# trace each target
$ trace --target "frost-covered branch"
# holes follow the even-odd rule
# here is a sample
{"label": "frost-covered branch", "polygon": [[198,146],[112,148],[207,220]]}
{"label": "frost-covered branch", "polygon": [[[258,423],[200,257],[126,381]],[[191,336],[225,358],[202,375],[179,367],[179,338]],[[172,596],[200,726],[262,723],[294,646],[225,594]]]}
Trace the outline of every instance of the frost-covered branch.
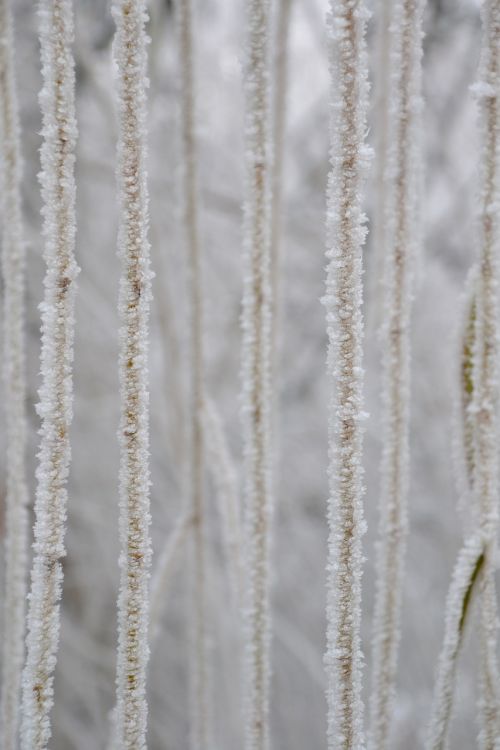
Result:
{"label": "frost-covered branch", "polygon": [[498,313],[498,284],[500,241],[500,172],[499,168],[500,140],[500,0],[485,0],[482,9],[483,37],[479,81],[474,87],[479,101],[482,143],[479,212],[479,269],[477,281],[476,328],[473,368],[473,400],[472,409],[475,416],[475,438],[473,486],[474,504],[479,513],[481,529],[487,540],[483,578],[481,585],[481,614],[480,631],[481,653],[480,746],[486,750],[496,747],[500,731],[499,679],[497,661],[497,607],[494,578],[498,528],[498,444],[500,436],[498,425]]}
{"label": "frost-covered branch", "polygon": [[484,564],[484,540],[481,534],[475,534],[466,541],[458,556],[446,602],[445,630],[442,649],[440,654],[432,707],[432,712],[427,745],[428,750],[444,750],[447,746],[448,731],[451,718],[456,668],[473,590]]}
{"label": "frost-covered branch", "polygon": [[270,622],[269,563],[272,506],[271,495],[271,451],[270,428],[271,390],[270,385],[271,307],[270,270],[270,207],[269,202],[271,174],[269,66],[270,13],[268,0],[250,0],[246,6],[246,53],[244,77],[245,93],[245,135],[246,149],[243,234],[244,250],[243,342],[242,363],[244,448],[245,456],[244,481],[244,501],[246,516],[245,545],[246,549],[248,594],[246,605],[245,695],[246,707],[245,750],[265,750],[269,741]]}
{"label": "frost-covered branch", "polygon": [[146,672],[148,657],[149,574],[151,561],[149,494],[150,477],[149,470],[148,322],[151,290],[148,232],[148,203],[146,161],[146,117],[147,63],[145,25],[147,18],[144,0],[113,0],[112,11],[116,26],[113,50],[116,68],[118,131],[117,162],[117,184],[120,214],[118,248],[122,266],[119,300],[120,334],[119,370],[120,376],[121,414],[119,433],[120,451],[120,589],[118,601],[118,638],[116,726],[117,746],[122,750],[142,750],[146,745],[147,705],[146,700]]}
{"label": "frost-covered branch", "polygon": [[384,231],[386,250],[383,339],[383,394],[384,422],[380,509],[380,541],[377,560],[377,579],[374,620],[372,689],[370,707],[370,747],[379,750],[387,747],[393,710],[399,641],[404,549],[406,545],[409,443],[410,339],[410,323],[414,260],[419,240],[420,139],[422,24],[423,0],[394,0],[392,11],[389,60],[391,73],[389,100],[389,127],[385,190],[386,225]]}
{"label": "frost-covered branch", "polygon": [[327,274],[325,304],[329,343],[328,360],[331,394],[329,413],[329,484],[328,521],[329,525],[327,603],[327,650],[325,656],[327,680],[328,726],[328,747],[332,750],[360,750],[364,747],[363,708],[361,697],[362,661],[360,638],[362,554],[361,541],[364,530],[362,499],[363,492],[361,455],[362,451],[363,387],[362,352],[363,323],[362,316],[362,247],[366,234],[361,192],[370,151],[365,144],[367,97],[367,68],[365,34],[367,12],[361,0],[331,0],[329,22],[331,84],[330,155],[331,162],[327,198]]}
{"label": "frost-covered branch", "polygon": [[24,654],[24,622],[27,587],[27,551],[28,523],[26,506],[28,499],[25,465],[26,432],[25,395],[24,277],[25,253],[21,203],[21,143],[15,73],[14,36],[11,1],[0,0],[0,198],[3,221],[2,244],[2,269],[4,293],[3,308],[3,366],[7,455],[6,461],[5,578],[3,609],[2,685],[1,690],[0,745],[4,750],[13,750],[17,748],[21,678]]}
{"label": "frost-covered branch", "polygon": [[47,268],[44,283],[44,301],[41,307],[42,315],[41,385],[38,412],[41,418],[41,435],[35,506],[34,553],[27,624],[27,657],[23,680],[21,743],[23,750],[41,750],[47,747],[51,732],[49,713],[53,704],[53,683],[60,628],[60,601],[63,574],[61,560],[65,555],[64,539],[66,522],[67,484],[70,456],[69,429],[72,417],[72,376],[75,282],[78,271],[74,256],[75,236],[75,208],[74,153],[77,133],[75,116],[74,65],[71,47],[73,39],[73,13],[71,0],[41,0],[39,13],[43,87],[40,94],[42,117],[41,181],[43,205],[44,256]]}

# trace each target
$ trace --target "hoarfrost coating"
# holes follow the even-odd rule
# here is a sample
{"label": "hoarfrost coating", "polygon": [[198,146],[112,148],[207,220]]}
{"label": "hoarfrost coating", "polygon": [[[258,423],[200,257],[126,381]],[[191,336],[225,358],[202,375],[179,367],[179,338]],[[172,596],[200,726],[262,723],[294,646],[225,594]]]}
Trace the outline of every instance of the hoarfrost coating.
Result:
{"label": "hoarfrost coating", "polygon": [[362,656],[360,639],[362,554],[361,539],[365,528],[362,503],[363,490],[362,445],[363,396],[362,341],[363,336],[362,301],[362,246],[366,237],[365,218],[361,206],[361,192],[370,152],[365,143],[368,84],[365,39],[367,12],[360,0],[331,1],[328,23],[331,79],[330,150],[331,169],[328,180],[327,203],[327,272],[325,304],[328,339],[328,368],[330,392],[329,421],[329,486],[328,515],[327,648],[325,656],[328,715],[328,747],[332,750],[360,750],[364,747],[363,710],[361,691]]}
{"label": "hoarfrost coating", "polygon": [[148,326],[152,274],[150,270],[148,232],[148,200],[146,166],[146,92],[148,87],[145,25],[147,18],[145,4],[140,0],[114,0],[112,11],[116,26],[113,49],[116,66],[116,82],[118,93],[118,113],[117,181],[120,216],[118,248],[122,266],[119,297],[120,337],[119,367],[120,377],[121,413],[119,432],[120,454],[120,588],[118,600],[118,644],[116,690],[116,740],[119,750],[141,750],[146,747],[147,710],[146,693],[146,670],[148,659],[149,576],[151,561],[149,490],[150,482],[149,461]]}
{"label": "hoarfrost coating", "polygon": [[[404,749],[422,741],[430,719],[435,673],[443,640],[446,598],[455,562],[465,539],[476,534],[481,514],[474,491],[476,400],[472,383],[475,342],[475,291],[464,309],[462,291],[468,269],[479,264],[478,179],[482,160],[476,110],[487,108],[497,85],[476,70],[481,46],[480,4],[475,0],[430,0],[425,13],[423,165],[425,169],[423,262],[411,313],[411,457],[408,487],[409,528],[401,611],[401,640],[389,745]],[[274,513],[269,573],[272,596],[272,673],[269,707],[270,744],[277,750],[318,750],[325,747],[325,562],[327,554],[327,406],[332,380],[325,367],[325,308],[318,303],[325,287],[325,186],[328,169],[329,72],[323,1],[292,2],[286,44],[288,77],[279,66],[279,16],[272,10],[269,73],[279,173],[278,97],[286,97],[281,190],[282,222],[278,279],[276,345],[271,345],[271,380],[276,356],[280,363],[269,417],[277,427],[270,452]],[[125,216],[116,199],[117,80],[111,47],[115,29],[108,2],[75,2],[75,88],[79,131],[76,158],[79,274],[75,308],[74,404],[60,640],[55,671],[50,750],[103,748],[109,736],[109,713],[116,700],[116,602],[119,585],[118,479],[120,452],[116,435],[120,409],[117,301],[121,262],[115,251],[117,224]],[[201,214],[204,322],[205,419],[208,393],[218,412],[204,422],[206,490],[205,543],[207,656],[210,669],[209,694],[215,749],[243,747],[241,624],[231,593],[230,575],[244,558],[244,525],[225,549],[218,503],[244,495],[243,434],[238,407],[243,269],[240,248],[245,158],[242,71],[245,8],[236,3],[203,3],[193,0],[198,122],[196,134]],[[190,370],[187,265],[180,202],[184,156],[180,142],[181,77],[174,2],[150,2],[152,43],[147,47],[151,77],[147,114],[152,266],[156,271],[150,323],[151,536],[156,590],[150,592],[149,660],[147,670],[148,748],[187,748],[193,727],[191,706],[191,580],[188,550],[192,537],[190,498],[187,484]],[[40,312],[45,268],[38,182],[41,117],[37,99],[41,77],[36,8],[32,0],[11,1],[16,31],[16,73],[23,159],[22,202],[26,251],[26,478],[34,499],[38,424],[35,405],[40,382]],[[363,440],[365,535],[360,636],[365,656],[363,695],[370,699],[380,459],[383,446],[383,410],[380,397],[384,350],[373,331],[380,323],[379,273],[374,275],[378,187],[374,163],[373,178],[361,191],[371,230],[362,251],[367,335],[363,337],[364,407],[370,414]],[[452,750],[469,750],[477,744],[480,590],[488,575],[485,558],[462,596],[469,599],[453,685],[453,709],[448,735]],[[3,388],[0,433],[0,572],[5,581],[7,459],[6,392]],[[370,0],[373,18],[366,27],[375,85],[380,77],[375,28],[389,30],[392,1]],[[376,146],[389,132],[374,113],[380,88],[374,88],[365,137]],[[458,467],[452,461],[452,409],[457,398],[467,436],[457,436]],[[456,474],[462,479],[465,522],[457,512]],[[467,329],[458,348],[455,343],[457,325]],[[230,503],[231,526],[239,509]]]}
{"label": "hoarfrost coating", "polygon": [[383,379],[382,393],[383,427],[383,450],[381,463],[379,541],[377,556],[377,577],[373,634],[373,667],[370,703],[370,747],[374,750],[388,748],[393,711],[400,633],[404,556],[406,544],[409,460],[410,406],[410,329],[415,257],[418,253],[421,232],[420,195],[422,150],[420,141],[422,104],[421,97],[422,19],[424,0],[395,0],[392,5],[389,38],[389,59],[391,74],[388,81],[389,91],[385,103],[388,108],[386,119],[388,125],[387,158],[384,177],[384,218],[384,232],[378,234],[379,241],[384,241],[385,265],[383,327],[381,339]]}
{"label": "hoarfrost coating", "polygon": [[439,659],[427,746],[428,750],[442,750],[448,746],[448,735],[452,709],[455,676],[459,652],[463,638],[463,632],[470,598],[475,581],[484,561],[484,540],[479,532],[466,540],[457,559],[446,603],[445,631],[442,650]]}
{"label": "hoarfrost coating", "polygon": [[40,180],[42,189],[44,250],[46,269],[42,313],[41,385],[37,410],[41,419],[39,460],[35,504],[34,551],[27,621],[27,654],[23,678],[21,740],[22,750],[45,750],[51,735],[50,711],[53,704],[53,683],[59,641],[61,588],[63,575],[61,561],[66,554],[64,541],[66,525],[67,485],[70,456],[69,429],[72,418],[72,382],[75,282],[78,271],[74,255],[76,225],[74,168],[76,139],[74,62],[71,47],[73,40],[73,12],[71,0],[42,0],[39,7],[41,56],[43,85],[39,96],[43,119]]}
{"label": "hoarfrost coating", "polygon": [[270,374],[272,305],[270,279],[270,203],[271,175],[269,53],[270,9],[268,0],[250,0],[246,8],[246,51],[244,75],[245,99],[245,171],[243,237],[243,252],[244,284],[242,322],[243,334],[242,363],[242,379],[244,462],[245,550],[247,561],[247,584],[245,650],[245,750],[266,750],[269,744],[270,622],[269,562],[272,509],[271,486],[271,441],[270,437],[271,399]]}

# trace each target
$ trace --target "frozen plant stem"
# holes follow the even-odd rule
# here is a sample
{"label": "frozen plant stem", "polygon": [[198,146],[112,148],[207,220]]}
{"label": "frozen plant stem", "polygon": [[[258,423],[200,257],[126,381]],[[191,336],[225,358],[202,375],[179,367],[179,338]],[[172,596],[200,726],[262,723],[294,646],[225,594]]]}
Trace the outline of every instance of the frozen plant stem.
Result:
{"label": "frozen plant stem", "polygon": [[266,750],[269,741],[270,622],[269,561],[272,504],[271,499],[271,465],[270,416],[271,400],[270,371],[271,321],[272,317],[270,279],[270,205],[271,173],[269,67],[269,38],[270,16],[268,0],[250,0],[246,5],[246,48],[244,77],[245,95],[245,142],[246,146],[243,232],[244,254],[243,339],[242,364],[244,450],[245,455],[244,500],[246,516],[245,544],[247,565],[247,584],[245,648],[245,750]]}
{"label": "frozen plant stem", "polygon": [[428,750],[444,750],[447,746],[448,733],[452,710],[455,674],[466,621],[475,584],[481,573],[484,563],[484,544],[481,534],[476,534],[464,543],[456,563],[446,603],[445,633],[439,661],[428,740],[426,746]]}
{"label": "frozen plant stem", "polygon": [[362,247],[366,233],[361,194],[370,151],[365,144],[367,97],[367,68],[365,34],[367,13],[361,0],[330,0],[329,35],[331,86],[330,132],[330,170],[327,194],[327,272],[325,304],[328,339],[328,371],[331,393],[329,412],[329,485],[328,518],[329,528],[327,578],[327,646],[325,661],[327,679],[328,743],[329,750],[360,750],[364,747],[363,708],[361,697],[362,661],[360,638],[362,556],[361,540],[364,529],[362,498],[362,439],[363,399],[362,340],[363,334],[362,305]]}
{"label": "frozen plant stem", "polygon": [[60,628],[60,603],[63,574],[61,561],[65,554],[64,539],[66,522],[67,484],[70,456],[69,429],[72,417],[72,376],[75,282],[78,271],[74,256],[75,236],[75,208],[74,153],[77,134],[75,116],[74,85],[74,63],[71,48],[73,37],[73,13],[71,0],[42,0],[39,5],[42,72],[43,85],[40,95],[42,114],[41,184],[42,188],[44,249],[46,268],[44,300],[41,306],[42,316],[41,384],[38,411],[41,418],[41,435],[35,506],[34,551],[27,625],[27,656],[23,679],[21,742],[22,750],[41,750],[47,747],[51,732],[49,713],[53,704],[53,683]]}
{"label": "frozen plant stem", "polygon": [[389,143],[385,186],[386,230],[384,235],[386,244],[385,306],[383,330],[384,350],[382,399],[384,412],[383,449],[381,473],[380,522],[374,623],[372,688],[370,708],[370,750],[384,750],[388,746],[394,698],[399,643],[404,549],[406,545],[409,443],[410,339],[410,321],[414,259],[419,237],[418,216],[421,155],[419,145],[421,98],[422,10],[424,0],[394,0],[390,40],[390,58]]}
{"label": "frozen plant stem", "polygon": [[473,411],[476,420],[473,477],[474,506],[478,509],[481,529],[486,541],[484,569],[480,584],[480,644],[481,655],[480,746],[485,750],[493,750],[500,736],[498,671],[497,662],[497,607],[494,578],[498,528],[498,393],[498,278],[500,187],[499,173],[500,131],[500,0],[485,0],[482,9],[483,37],[479,81],[475,88],[479,100],[482,142],[479,229],[480,245],[476,305],[476,329],[473,365]]}
{"label": "frozen plant stem", "polygon": [[386,223],[387,179],[388,130],[389,110],[389,92],[391,73],[389,54],[391,21],[394,0],[376,0],[376,57],[375,80],[375,104],[376,132],[374,176],[375,192],[373,227],[373,248],[370,268],[369,327],[373,330],[378,329],[381,319],[383,304],[383,282],[385,261],[387,249]]}
{"label": "frozen plant stem", "polygon": [[148,84],[145,25],[147,18],[144,0],[113,0],[112,11],[116,26],[113,50],[116,68],[118,131],[117,160],[117,185],[119,205],[119,223],[118,248],[122,266],[119,297],[120,337],[119,367],[121,403],[121,415],[119,431],[120,453],[120,588],[118,600],[118,635],[116,717],[115,735],[118,750],[143,750],[146,746],[147,711],[146,694],[146,672],[148,657],[149,576],[151,561],[149,491],[150,480],[149,467],[148,323],[151,292],[150,251],[148,239],[148,203],[146,161],[146,92]]}
{"label": "frozen plant stem", "polygon": [[0,746],[5,750],[16,750],[19,719],[20,692],[24,650],[24,623],[27,586],[27,549],[28,523],[26,506],[28,498],[25,467],[26,428],[25,397],[24,275],[25,257],[21,202],[21,180],[22,170],[19,119],[15,77],[14,37],[11,0],[0,0],[0,197],[3,222],[2,243],[2,268],[4,292],[3,313],[3,366],[7,452],[6,463],[6,509],[4,613],[0,731]]}
{"label": "frozen plant stem", "polygon": [[279,301],[281,297],[280,293],[282,229],[283,221],[283,178],[284,144],[288,82],[288,42],[290,22],[290,13],[293,0],[277,0],[275,11],[275,24],[273,58],[274,64],[274,75],[272,95],[272,116],[274,157],[272,167],[272,189],[270,197],[271,237],[270,241],[271,263],[271,279],[273,312],[272,321],[272,335],[273,377],[277,378],[279,369],[280,335],[278,329],[280,318]]}
{"label": "frozen plant stem", "polygon": [[182,160],[182,209],[183,229],[188,257],[187,261],[189,334],[188,445],[188,477],[189,499],[192,515],[192,592],[192,678],[191,693],[192,707],[191,746],[193,750],[206,750],[210,743],[210,721],[206,632],[206,609],[204,493],[203,398],[204,378],[202,280],[199,229],[199,204],[195,123],[195,89],[193,63],[193,0],[178,0],[178,33],[180,76],[180,117]]}
{"label": "frozen plant stem", "polygon": [[457,486],[460,496],[460,505],[463,512],[465,525],[470,526],[472,522],[476,527],[478,520],[478,513],[472,501],[473,493],[475,435],[474,392],[473,376],[477,309],[477,264],[469,272],[466,284],[466,292],[464,296],[464,313],[460,332],[459,371],[458,375],[459,391],[457,402],[455,406],[456,418],[454,456],[456,460],[455,473],[458,478]]}

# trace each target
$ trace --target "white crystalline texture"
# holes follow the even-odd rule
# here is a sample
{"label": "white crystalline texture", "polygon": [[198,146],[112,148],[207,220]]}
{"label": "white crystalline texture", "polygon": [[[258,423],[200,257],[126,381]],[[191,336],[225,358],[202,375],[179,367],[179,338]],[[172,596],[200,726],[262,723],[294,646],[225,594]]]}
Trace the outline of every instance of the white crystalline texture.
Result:
{"label": "white crystalline texture", "polygon": [[27,581],[27,491],[24,459],[26,440],[24,330],[24,277],[25,253],[21,209],[21,163],[18,107],[15,81],[14,38],[10,0],[0,0],[0,197],[3,220],[2,245],[2,269],[4,290],[3,313],[3,367],[7,450],[6,471],[6,507],[4,615],[0,731],[0,746],[5,750],[17,750],[21,678],[24,652],[24,622]]}
{"label": "white crystalline texture", "polygon": [[480,82],[473,87],[478,100],[482,141],[478,225],[479,249],[477,265],[473,268],[468,285],[468,303],[460,356],[461,372],[460,436],[463,444],[456,452],[465,465],[462,476],[467,504],[467,525],[475,526],[475,542],[466,543],[457,564],[447,602],[444,644],[440,659],[428,745],[429,750],[436,750],[447,747],[460,633],[457,625],[461,599],[463,602],[474,559],[474,546],[480,544],[484,560],[478,579],[480,612],[479,631],[480,650],[479,745],[483,750],[495,750],[500,740],[500,699],[497,648],[498,611],[495,588],[498,524],[498,444],[499,436],[498,413],[498,283],[500,240],[498,209],[500,196],[499,162],[500,111],[498,106],[500,90],[500,0],[485,0],[482,9],[482,46],[479,76]]}
{"label": "white crystalline texture", "polygon": [[144,2],[140,0],[114,0],[112,11],[116,26],[113,48],[115,62],[118,109],[117,184],[120,215],[118,245],[122,266],[119,300],[120,332],[119,370],[120,376],[121,410],[119,437],[121,459],[120,464],[120,589],[118,601],[118,630],[116,740],[119,750],[142,750],[146,745],[147,705],[146,700],[146,670],[149,653],[148,644],[148,590],[151,559],[149,495],[149,484],[148,333],[148,322],[151,291],[151,274],[149,266],[148,217],[148,200],[146,178],[146,115],[147,65],[145,25],[147,19]]}
{"label": "white crystalline texture", "polygon": [[445,631],[442,650],[439,659],[436,684],[434,692],[433,706],[427,745],[427,750],[443,750],[447,745],[448,729],[451,717],[455,675],[459,651],[461,645],[465,621],[464,602],[469,591],[469,597],[484,550],[484,540],[481,534],[477,533],[468,539],[461,550],[456,563],[446,603]]}
{"label": "white crystalline texture", "polygon": [[40,407],[41,420],[39,460],[35,506],[34,555],[28,613],[27,658],[23,680],[21,743],[23,750],[41,750],[47,747],[51,732],[49,715],[53,702],[53,683],[59,637],[60,605],[62,578],[61,558],[65,555],[64,539],[66,522],[67,482],[70,457],[69,430],[72,417],[72,375],[75,281],[78,271],[74,256],[75,234],[75,212],[74,151],[77,137],[74,96],[74,67],[71,46],[74,37],[71,0],[43,0],[40,4],[40,32],[43,86],[40,98],[43,119],[40,180],[42,189],[44,253],[47,268],[44,282],[45,294],[42,309],[42,333]]}
{"label": "white crystalline texture", "polygon": [[243,388],[243,418],[245,461],[245,486],[247,577],[248,593],[245,612],[246,640],[245,698],[246,702],[245,750],[265,750],[269,741],[268,716],[269,712],[270,644],[269,559],[272,508],[270,465],[270,410],[271,404],[270,375],[271,300],[270,277],[270,187],[271,173],[269,71],[269,0],[250,0],[246,7],[247,40],[244,77],[246,105],[245,133],[246,145],[245,159],[244,240],[244,289],[242,323],[243,331],[242,378]]}
{"label": "white crystalline texture", "polygon": [[383,359],[383,385],[382,400],[384,412],[383,451],[381,471],[380,521],[373,645],[373,674],[370,710],[370,749],[382,750],[388,746],[395,692],[395,683],[400,635],[400,616],[404,553],[407,531],[407,509],[409,449],[410,357],[410,318],[413,289],[413,269],[419,243],[420,169],[422,158],[420,144],[422,25],[423,0],[394,0],[391,9],[390,47],[389,58],[391,72],[387,102],[388,143],[385,182],[385,279],[382,341]]}
{"label": "white crystalline texture", "polygon": [[327,676],[328,746],[332,750],[360,750],[364,747],[363,708],[361,697],[362,658],[360,635],[362,553],[361,540],[364,529],[362,501],[362,428],[360,420],[363,413],[362,322],[362,247],[366,233],[361,194],[367,162],[367,150],[365,144],[367,97],[367,66],[365,42],[366,10],[360,0],[332,0],[328,19],[331,74],[331,162],[327,198],[327,251],[328,265],[325,298],[328,340],[328,370],[331,382],[331,399],[329,415],[329,478],[330,496],[328,506],[329,538],[327,600],[327,647],[325,662]]}

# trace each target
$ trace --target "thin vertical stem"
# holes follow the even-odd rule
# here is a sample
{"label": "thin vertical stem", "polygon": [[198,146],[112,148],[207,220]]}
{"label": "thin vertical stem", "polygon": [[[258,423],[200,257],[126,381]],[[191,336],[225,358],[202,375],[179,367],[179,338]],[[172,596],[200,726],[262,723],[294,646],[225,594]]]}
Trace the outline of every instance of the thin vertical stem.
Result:
{"label": "thin vertical stem", "polygon": [[187,262],[189,334],[189,388],[188,395],[189,445],[188,449],[189,501],[192,513],[192,611],[193,615],[192,632],[193,649],[192,658],[192,716],[191,745],[194,750],[206,750],[210,743],[210,721],[206,632],[206,584],[204,484],[203,405],[204,377],[202,278],[199,226],[199,201],[197,156],[195,122],[195,84],[193,58],[193,0],[178,0],[178,17],[180,80],[180,111],[181,123],[183,228],[188,258]]}
{"label": "thin vertical stem", "polygon": [[145,25],[147,18],[144,0],[113,0],[112,11],[116,26],[113,50],[117,71],[118,110],[117,183],[120,215],[119,220],[118,249],[122,265],[119,299],[120,339],[119,364],[121,404],[121,415],[119,431],[120,453],[120,589],[118,601],[118,630],[116,732],[117,745],[122,750],[143,750],[146,746],[147,712],[146,689],[146,673],[148,658],[149,577],[151,562],[151,546],[149,533],[150,513],[148,354],[148,326],[151,291],[150,250],[148,238],[148,201],[146,159],[146,116],[147,62]]}
{"label": "thin vertical stem", "polygon": [[245,478],[246,548],[248,571],[248,592],[246,608],[245,691],[246,709],[245,750],[265,750],[269,742],[270,622],[269,564],[272,504],[271,493],[271,451],[270,434],[271,398],[270,375],[272,304],[270,282],[270,207],[271,173],[269,65],[270,12],[268,0],[250,0],[246,7],[246,25],[245,94],[246,100],[245,129],[246,151],[243,237],[244,243],[243,349],[242,358],[244,449],[245,453]]}
{"label": "thin vertical stem", "polygon": [[73,13],[71,0],[41,0],[40,5],[40,33],[43,87],[40,94],[42,117],[41,179],[43,206],[44,255],[47,268],[44,283],[45,290],[42,311],[41,385],[38,412],[41,418],[41,436],[35,506],[34,552],[28,613],[27,658],[23,679],[21,742],[22,750],[44,750],[51,736],[50,713],[53,703],[53,685],[60,626],[60,603],[63,574],[61,561],[66,553],[64,543],[66,522],[67,486],[70,457],[69,429],[72,418],[72,377],[75,283],[78,270],[74,255],[76,226],[74,168],[76,139],[74,62],[71,47],[73,39]]}
{"label": "thin vertical stem", "polygon": [[392,17],[390,63],[392,73],[389,110],[391,131],[386,180],[386,286],[385,290],[383,388],[384,424],[380,508],[380,543],[377,562],[377,581],[374,622],[372,691],[370,709],[370,748],[382,750],[388,746],[393,707],[399,643],[404,551],[406,542],[409,447],[410,325],[414,258],[419,237],[418,218],[421,156],[419,146],[420,113],[421,109],[422,0],[395,0]]}
{"label": "thin vertical stem", "polygon": [[1,213],[3,217],[2,252],[2,266],[4,289],[4,324],[3,365],[7,450],[6,473],[6,517],[4,615],[0,733],[0,746],[6,750],[15,750],[17,746],[21,679],[24,653],[24,622],[27,587],[27,553],[28,521],[26,508],[28,499],[25,465],[26,431],[25,394],[24,278],[25,256],[21,201],[21,185],[22,169],[19,118],[15,76],[14,36],[11,1],[0,0],[0,123]]}
{"label": "thin vertical stem", "polygon": [[494,579],[498,526],[498,363],[498,284],[500,240],[498,210],[500,203],[499,159],[500,141],[500,109],[498,105],[500,93],[500,0],[485,0],[482,10],[483,40],[479,82],[475,87],[480,104],[482,143],[480,209],[479,221],[480,239],[479,273],[477,283],[477,299],[476,328],[473,370],[474,410],[476,418],[473,489],[475,504],[479,511],[481,528],[487,540],[484,570],[481,583],[481,612],[480,629],[481,651],[481,695],[480,708],[481,722],[480,745],[486,750],[493,750],[500,732],[499,699],[497,656],[497,606]]}
{"label": "thin vertical stem", "polygon": [[274,75],[272,95],[272,116],[274,157],[272,167],[272,190],[270,196],[271,236],[270,242],[271,254],[271,280],[273,313],[272,320],[272,355],[274,360],[273,373],[275,378],[279,369],[280,335],[278,328],[280,321],[280,291],[283,213],[283,176],[287,94],[288,86],[288,41],[292,0],[277,0],[276,10],[273,58],[274,64]]}
{"label": "thin vertical stem", "polygon": [[387,214],[387,161],[388,157],[389,93],[391,78],[390,51],[390,31],[394,0],[378,0],[376,7],[376,41],[375,90],[375,125],[376,133],[375,150],[374,189],[373,248],[370,266],[369,326],[373,330],[378,329],[382,317],[384,289],[383,285],[387,248],[386,218]]}
{"label": "thin vertical stem", "polygon": [[332,0],[330,4],[329,31],[331,86],[330,135],[331,140],[330,157],[331,166],[327,195],[327,273],[325,303],[328,339],[328,370],[331,392],[329,411],[329,484],[328,519],[329,523],[327,601],[327,648],[325,656],[328,714],[328,747],[332,750],[359,750],[364,747],[363,706],[361,698],[362,662],[360,639],[362,556],[361,540],[364,529],[362,498],[362,438],[363,400],[362,339],[363,335],[362,302],[362,247],[366,234],[361,192],[369,151],[365,145],[367,98],[367,67],[365,37],[367,12],[361,0]]}

